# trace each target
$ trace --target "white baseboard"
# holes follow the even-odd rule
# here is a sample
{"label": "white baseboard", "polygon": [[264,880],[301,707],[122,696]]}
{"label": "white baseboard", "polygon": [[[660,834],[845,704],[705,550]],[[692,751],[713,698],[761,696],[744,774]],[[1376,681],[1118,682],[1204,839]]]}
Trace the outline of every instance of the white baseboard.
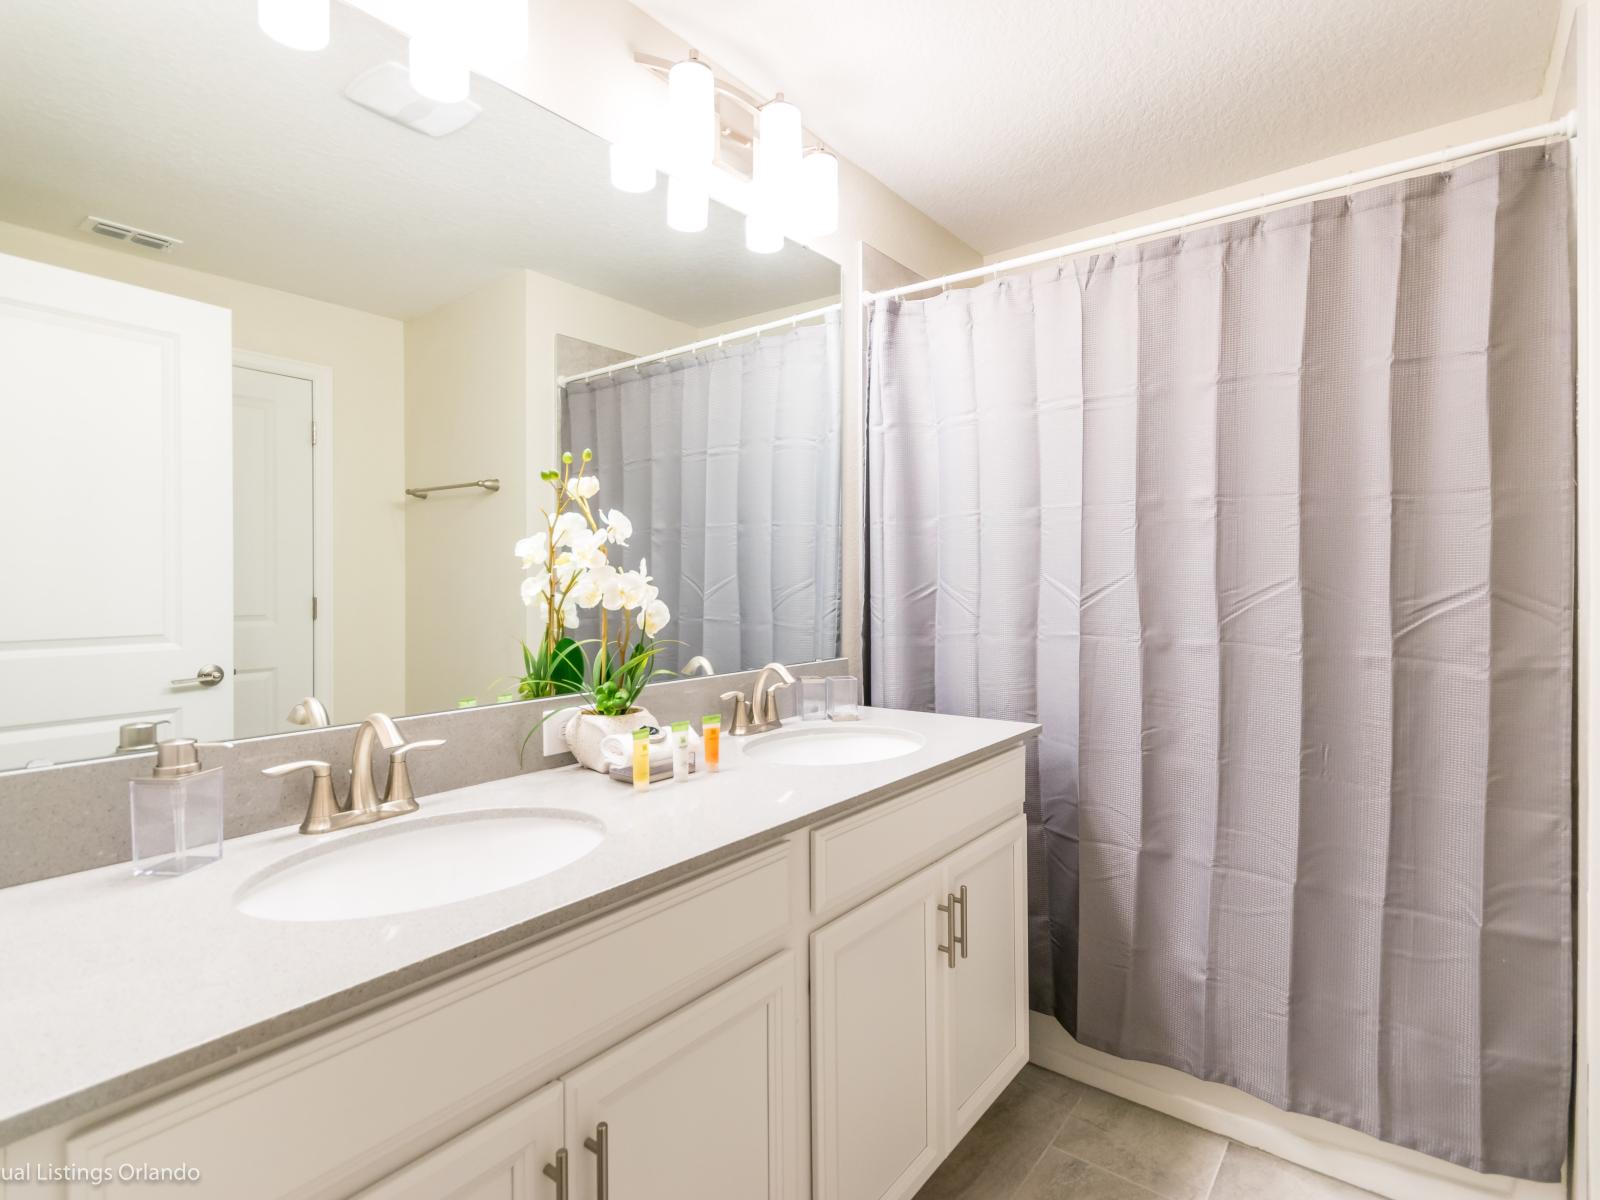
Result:
{"label": "white baseboard", "polygon": [[1031,1062],[1047,1069],[1308,1168],[1396,1200],[1566,1200],[1568,1193],[1565,1183],[1536,1183],[1495,1175],[1483,1175],[1327,1121],[1282,1111],[1235,1088],[1196,1079],[1171,1068],[1120,1059],[1077,1044],[1052,1017],[1031,1013]]}

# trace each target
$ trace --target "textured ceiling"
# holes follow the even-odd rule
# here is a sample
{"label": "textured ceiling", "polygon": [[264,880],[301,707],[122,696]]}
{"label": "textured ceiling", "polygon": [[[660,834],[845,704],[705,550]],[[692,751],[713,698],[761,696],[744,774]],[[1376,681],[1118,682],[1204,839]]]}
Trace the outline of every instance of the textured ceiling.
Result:
{"label": "textured ceiling", "polygon": [[0,4],[0,220],[111,245],[76,228],[90,214],[177,236],[185,242],[164,261],[400,318],[427,312],[514,267],[542,272],[700,327],[837,294],[837,266],[791,243],[777,256],[755,256],[744,250],[742,217],[714,205],[710,230],[678,235],[664,226],[664,189],[639,197],[609,187],[605,142],[511,92],[475,79],[474,97],[485,111],[462,132],[435,140],[380,118],[342,98],[344,86],[373,65],[406,57],[403,39],[371,18],[337,4],[331,48],[307,55],[276,46],[255,27],[255,0],[3,0]]}
{"label": "textured ceiling", "polygon": [[735,75],[800,104],[809,129],[976,249],[992,253],[1530,98],[1540,93],[1561,0],[805,0],[634,0],[637,4]]}

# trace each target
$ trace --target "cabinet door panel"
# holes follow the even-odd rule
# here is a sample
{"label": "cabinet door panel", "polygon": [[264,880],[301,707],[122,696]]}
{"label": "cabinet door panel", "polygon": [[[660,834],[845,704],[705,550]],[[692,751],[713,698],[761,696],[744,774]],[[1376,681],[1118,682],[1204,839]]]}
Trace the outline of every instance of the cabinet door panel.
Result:
{"label": "cabinet door panel", "polygon": [[555,1200],[555,1184],[542,1174],[543,1165],[554,1162],[562,1137],[562,1085],[557,1081],[474,1127],[362,1193],[357,1200]]}
{"label": "cabinet door panel", "polygon": [[794,1122],[796,976],[793,955],[784,953],[649,1028],[567,1076],[566,1139],[572,1170],[572,1197],[595,1197],[598,1158],[585,1144],[606,1123],[610,1200],[702,1200],[709,1196],[796,1200],[790,1143]]}
{"label": "cabinet door panel", "polygon": [[1020,816],[946,858],[944,893],[958,896],[966,888],[965,914],[957,901],[958,922],[964,917],[966,952],[955,959],[956,968],[942,973],[947,999],[944,1026],[946,1103],[950,1145],[958,1141],[1028,1060],[1025,821]]}
{"label": "cabinet door panel", "polygon": [[938,973],[945,970],[945,957],[936,951],[944,920],[937,910],[941,869],[935,865],[812,934],[813,1106],[814,1187],[819,1200],[892,1200],[913,1194],[941,1157],[936,1070]]}

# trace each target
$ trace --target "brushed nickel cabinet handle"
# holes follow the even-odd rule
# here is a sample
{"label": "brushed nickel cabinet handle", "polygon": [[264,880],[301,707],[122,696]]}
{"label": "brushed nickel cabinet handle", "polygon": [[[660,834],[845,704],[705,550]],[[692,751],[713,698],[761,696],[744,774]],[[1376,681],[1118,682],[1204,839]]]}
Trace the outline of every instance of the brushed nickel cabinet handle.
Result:
{"label": "brushed nickel cabinet handle", "polygon": [[608,1125],[603,1121],[596,1124],[595,1137],[585,1137],[584,1147],[597,1156],[596,1181],[596,1200],[609,1200],[609,1148]]}
{"label": "brushed nickel cabinet handle", "polygon": [[952,897],[953,902],[960,907],[959,933],[954,939],[955,943],[959,945],[961,958],[965,960],[968,956],[968,889],[966,885],[961,885],[957,896]]}
{"label": "brushed nickel cabinet handle", "polygon": [[947,893],[946,902],[937,906],[937,910],[945,915],[946,919],[945,943],[938,946],[936,951],[947,955],[949,969],[954,969],[956,965],[956,948],[958,941],[956,930],[955,906],[956,898],[953,893]]}
{"label": "brushed nickel cabinet handle", "polygon": [[543,1166],[543,1174],[556,1183],[556,1200],[569,1200],[569,1180],[568,1157],[566,1149],[562,1148],[556,1151],[554,1163],[548,1163]]}

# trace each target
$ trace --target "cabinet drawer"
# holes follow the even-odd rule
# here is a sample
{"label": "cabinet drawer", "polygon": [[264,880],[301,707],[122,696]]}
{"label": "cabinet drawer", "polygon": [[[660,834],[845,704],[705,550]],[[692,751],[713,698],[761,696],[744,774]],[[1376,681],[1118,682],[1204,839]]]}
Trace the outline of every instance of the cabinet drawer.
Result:
{"label": "cabinet drawer", "polygon": [[811,833],[812,912],[822,914],[868,897],[1023,810],[1025,750],[1019,746],[951,776],[821,828]]}
{"label": "cabinet drawer", "polygon": [[630,1032],[671,1002],[724,981],[781,941],[790,919],[789,848],[780,846],[628,907],[87,1131],[68,1141],[68,1160],[85,1166],[135,1162],[194,1165],[202,1172],[201,1184],[74,1184],[73,1200],[128,1193],[140,1196],[307,1197],[342,1195],[445,1141],[589,1052]]}

